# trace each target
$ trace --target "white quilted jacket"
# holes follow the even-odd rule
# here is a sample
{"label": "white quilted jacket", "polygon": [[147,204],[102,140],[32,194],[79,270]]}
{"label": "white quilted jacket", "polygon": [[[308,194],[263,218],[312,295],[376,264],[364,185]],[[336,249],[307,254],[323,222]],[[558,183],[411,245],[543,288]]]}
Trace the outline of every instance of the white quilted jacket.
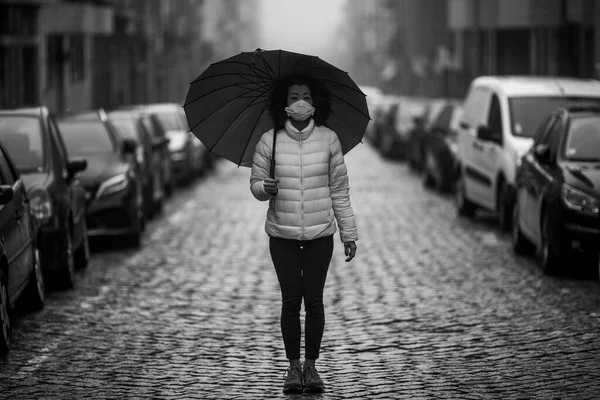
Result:
{"label": "white quilted jacket", "polygon": [[356,224],[350,201],[347,171],[340,143],[336,133],[324,126],[316,126],[311,118],[309,125],[302,131],[298,131],[288,120],[284,130],[279,131],[277,136],[275,178],[279,180],[277,197],[273,197],[266,193],[263,186],[263,180],[269,177],[273,138],[273,129],[263,134],[255,149],[250,181],[251,192],[260,201],[269,201],[265,230],[269,236],[298,240],[310,240],[334,234],[338,225],[342,242],[354,241],[358,240]]}

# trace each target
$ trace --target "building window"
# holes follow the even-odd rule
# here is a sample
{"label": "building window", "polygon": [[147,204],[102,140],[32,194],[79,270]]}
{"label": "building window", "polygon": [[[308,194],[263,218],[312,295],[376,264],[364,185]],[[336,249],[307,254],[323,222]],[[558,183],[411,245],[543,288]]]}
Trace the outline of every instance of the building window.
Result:
{"label": "building window", "polygon": [[0,46],[0,108],[20,107],[35,104],[37,101],[37,48],[34,46],[18,46],[4,47]]}
{"label": "building window", "polygon": [[48,35],[46,45],[46,88],[48,89],[52,88],[59,83],[59,80],[63,72],[63,67],[62,69],[63,61],[62,36],[58,35]]}
{"label": "building window", "polygon": [[70,81],[74,83],[83,81],[85,78],[85,58],[84,37],[81,35],[74,35],[70,37],[69,54],[69,61]]}

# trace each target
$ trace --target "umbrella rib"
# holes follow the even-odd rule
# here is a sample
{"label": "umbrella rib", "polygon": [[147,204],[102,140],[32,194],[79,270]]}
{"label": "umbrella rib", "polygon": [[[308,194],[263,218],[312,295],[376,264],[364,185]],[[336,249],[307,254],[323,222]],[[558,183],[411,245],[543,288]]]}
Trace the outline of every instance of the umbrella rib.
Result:
{"label": "umbrella rib", "polygon": [[324,81],[331,82],[347,88],[357,93],[364,95],[364,93],[359,89],[353,87],[344,83],[340,82],[330,79],[323,78],[319,78],[319,80]]}
{"label": "umbrella rib", "polygon": [[245,66],[251,68],[252,71],[256,70],[255,69],[259,72],[263,74],[263,78],[272,79],[273,77],[268,74],[268,72],[259,69],[253,68],[248,64],[240,61],[230,61],[225,60],[218,62],[213,64],[213,65],[222,64],[237,64]]}
{"label": "umbrella rib", "polygon": [[[217,140],[211,147],[208,151],[212,151],[220,141],[225,135],[225,134],[231,127],[239,118],[243,113],[245,110],[258,104],[251,104],[255,102],[259,98],[257,98],[247,105],[245,109],[240,112],[230,123]],[[262,99],[262,101],[266,102],[266,99]]]}
{"label": "umbrella rib", "polygon": [[[207,80],[213,78],[227,76],[238,76],[253,83],[258,81],[251,80],[247,77],[256,77],[256,74],[245,73],[239,72],[230,72],[228,73],[221,73],[209,76],[199,77],[194,80],[190,84],[199,82]],[[261,79],[257,82],[266,83],[271,82],[271,78],[258,78]]]}
{"label": "umbrella rib", "polygon": [[235,87],[238,87],[246,90],[246,93],[242,93],[237,97],[246,95],[249,93],[256,91],[261,91],[262,89],[261,95],[267,92],[271,88],[246,88],[240,85],[243,85],[238,83],[237,83],[231,85],[220,87],[211,91],[208,92],[184,104],[183,107],[185,107],[193,103],[198,100],[222,90]]}
{"label": "umbrella rib", "polygon": [[267,62],[259,53],[257,53],[257,57],[259,57],[264,63],[268,69],[271,73],[268,74],[271,79],[276,79],[277,76],[275,72],[271,66]]}
{"label": "umbrella rib", "polygon": [[362,139],[357,136],[354,132],[345,122],[332,112],[331,115],[343,125],[360,143],[362,143]]}
{"label": "umbrella rib", "polygon": [[[239,96],[228,101],[216,109],[214,110],[208,115],[197,123],[192,127],[191,126],[190,131],[192,131],[199,125],[212,116],[213,114],[221,109],[226,106],[239,99]],[[248,91],[244,95],[249,93],[252,91]],[[187,103],[184,107],[190,104],[191,103]],[[255,97],[260,99],[260,96]]]}
{"label": "umbrella rib", "polygon": [[254,130],[257,127],[261,117],[265,111],[268,105],[267,101],[262,110],[258,115],[258,117],[255,122],[253,127],[252,128],[251,133],[249,136],[248,134],[248,139],[246,144],[244,148],[244,152],[242,154],[238,163],[238,167],[240,166],[243,160],[244,155],[252,137],[252,132],[254,132]]}
{"label": "umbrella rib", "polygon": [[331,93],[332,96],[337,98],[350,106],[359,112],[364,116],[370,119],[372,118],[368,115],[364,113],[364,111],[354,105],[341,97],[333,93]]}

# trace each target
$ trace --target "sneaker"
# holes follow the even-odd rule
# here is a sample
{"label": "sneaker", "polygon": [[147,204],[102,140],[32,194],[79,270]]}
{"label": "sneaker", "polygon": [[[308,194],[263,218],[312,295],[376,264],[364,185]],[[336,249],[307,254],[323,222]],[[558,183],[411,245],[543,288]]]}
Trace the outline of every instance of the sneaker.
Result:
{"label": "sneaker", "polygon": [[283,393],[302,393],[303,389],[302,372],[298,366],[293,368],[288,368],[284,377],[285,381],[283,388]]}
{"label": "sneaker", "polygon": [[317,371],[314,367],[305,366],[303,372],[303,377],[305,385],[305,390],[309,392],[321,392],[324,388],[324,384]]}

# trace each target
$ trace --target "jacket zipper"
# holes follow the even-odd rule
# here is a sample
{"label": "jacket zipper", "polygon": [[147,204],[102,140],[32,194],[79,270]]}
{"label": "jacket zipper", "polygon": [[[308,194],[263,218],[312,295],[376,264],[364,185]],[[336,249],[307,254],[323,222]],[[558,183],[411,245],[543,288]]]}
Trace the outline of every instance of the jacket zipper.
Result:
{"label": "jacket zipper", "polygon": [[303,168],[302,145],[303,141],[301,137],[300,140],[300,171],[301,177],[300,175],[301,182],[300,180],[301,194],[301,240],[304,240],[304,206],[303,173]]}

